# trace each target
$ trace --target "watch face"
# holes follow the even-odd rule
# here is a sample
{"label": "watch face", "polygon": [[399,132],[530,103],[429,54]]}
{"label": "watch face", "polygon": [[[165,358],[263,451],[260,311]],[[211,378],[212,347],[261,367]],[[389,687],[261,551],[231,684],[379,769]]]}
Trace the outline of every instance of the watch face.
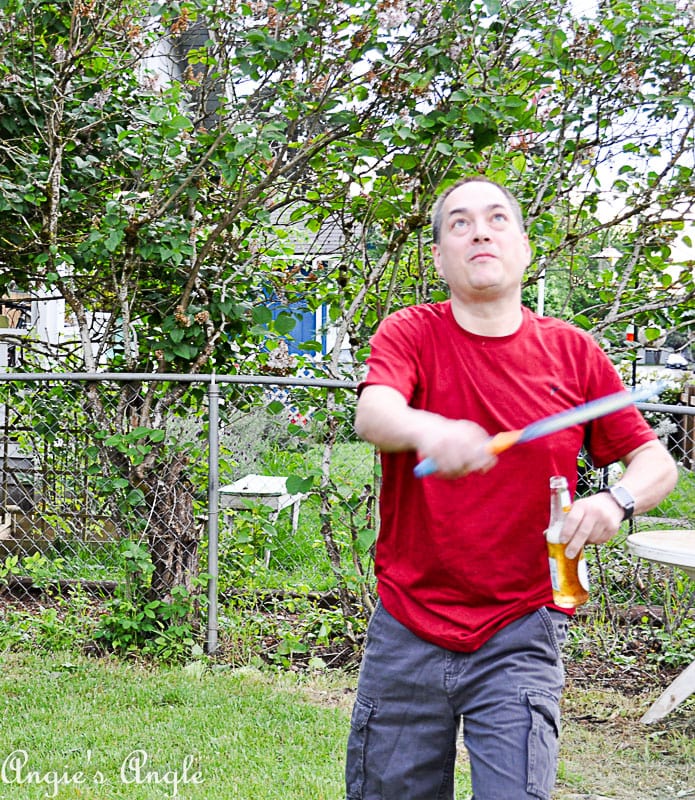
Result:
{"label": "watch face", "polygon": [[624,519],[628,519],[631,517],[634,510],[635,502],[631,494],[622,486],[614,486],[609,489],[611,495],[624,511]]}

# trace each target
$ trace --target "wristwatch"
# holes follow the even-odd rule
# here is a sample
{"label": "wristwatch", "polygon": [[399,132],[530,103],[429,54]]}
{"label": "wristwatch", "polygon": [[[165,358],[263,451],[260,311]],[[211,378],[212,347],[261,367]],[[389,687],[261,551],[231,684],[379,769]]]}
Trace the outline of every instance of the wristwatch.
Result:
{"label": "wristwatch", "polygon": [[623,521],[631,519],[633,515],[635,507],[635,499],[627,489],[620,485],[615,485],[602,490],[609,493],[613,499],[623,511]]}

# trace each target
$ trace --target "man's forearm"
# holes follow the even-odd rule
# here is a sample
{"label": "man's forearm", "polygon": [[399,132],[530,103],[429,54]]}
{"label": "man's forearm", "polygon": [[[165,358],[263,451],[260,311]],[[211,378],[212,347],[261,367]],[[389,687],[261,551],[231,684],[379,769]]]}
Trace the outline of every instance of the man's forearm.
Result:
{"label": "man's forearm", "polygon": [[355,429],[359,437],[370,442],[383,451],[417,450],[423,429],[431,422],[430,418],[439,417],[431,412],[411,408],[401,394],[392,388],[383,386],[367,386],[358,402],[355,424]]}
{"label": "man's forearm", "polygon": [[624,486],[635,499],[635,513],[640,514],[652,509],[670,493],[676,484],[678,477],[677,468],[671,456],[659,441],[653,441],[637,449],[626,461],[626,469],[619,481],[620,485]]}
{"label": "man's forearm", "polygon": [[413,450],[433,460],[441,477],[455,478],[477,470],[485,471],[494,465],[496,458],[484,447],[490,436],[483,428],[471,421],[450,419],[435,413],[410,407],[403,395],[388,386],[366,386],[358,402],[355,426],[358,435],[384,451],[396,451]]}

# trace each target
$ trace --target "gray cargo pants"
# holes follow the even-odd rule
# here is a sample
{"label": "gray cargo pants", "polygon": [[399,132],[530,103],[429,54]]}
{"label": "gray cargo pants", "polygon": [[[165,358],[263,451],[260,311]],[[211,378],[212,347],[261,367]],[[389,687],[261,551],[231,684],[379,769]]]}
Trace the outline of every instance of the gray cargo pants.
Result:
{"label": "gray cargo pants", "polygon": [[506,626],[474,653],[452,652],[420,639],[393,618],[379,603],[370,623],[352,718],[346,765],[347,800],[451,800],[454,796],[454,765],[459,724],[463,721],[464,740],[470,759],[474,800],[549,800],[555,780],[559,737],[559,701],[565,677],[559,648],[567,635],[569,619],[565,614],[543,608]]}

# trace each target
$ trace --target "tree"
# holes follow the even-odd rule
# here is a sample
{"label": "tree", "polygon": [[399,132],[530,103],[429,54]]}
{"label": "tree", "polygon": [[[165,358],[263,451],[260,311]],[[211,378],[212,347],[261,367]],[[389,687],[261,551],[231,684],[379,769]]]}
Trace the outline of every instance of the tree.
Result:
{"label": "tree", "polygon": [[[439,296],[429,268],[428,212],[438,186],[472,170],[505,181],[525,205],[536,256],[529,284],[547,267],[562,269],[568,293],[588,285],[597,302],[577,319],[598,334],[668,310],[673,318],[694,295],[692,263],[675,264],[666,274],[670,245],[692,210],[693,37],[687,4],[602,1],[593,19],[574,18],[558,0],[534,3],[468,0],[294,0],[221,3],[210,0],[149,5],[139,0],[1,1],[3,42],[0,66],[0,230],[2,273],[0,289],[44,290],[64,299],[79,328],[79,342],[43,354],[68,369],[154,372],[254,371],[288,326],[286,317],[271,323],[263,302],[270,294],[301,294],[314,306],[326,304],[338,328],[337,347],[347,335],[358,358],[379,318],[398,305]],[[107,403],[96,385],[88,387],[84,411],[102,435],[99,457],[124,481],[144,520],[155,501],[172,510],[167,523],[148,527],[155,596],[165,597],[197,573],[197,556],[191,507],[180,491],[188,454],[165,447],[161,433],[186,389],[164,382],[125,383],[116,402]],[[292,237],[276,222],[282,214],[314,232],[329,222],[341,231],[342,253],[305,287],[287,266],[294,258]],[[610,240],[623,254],[613,273],[592,270],[593,258]],[[340,375],[337,348],[320,368]],[[97,337],[91,329],[97,311],[103,324]]]}

